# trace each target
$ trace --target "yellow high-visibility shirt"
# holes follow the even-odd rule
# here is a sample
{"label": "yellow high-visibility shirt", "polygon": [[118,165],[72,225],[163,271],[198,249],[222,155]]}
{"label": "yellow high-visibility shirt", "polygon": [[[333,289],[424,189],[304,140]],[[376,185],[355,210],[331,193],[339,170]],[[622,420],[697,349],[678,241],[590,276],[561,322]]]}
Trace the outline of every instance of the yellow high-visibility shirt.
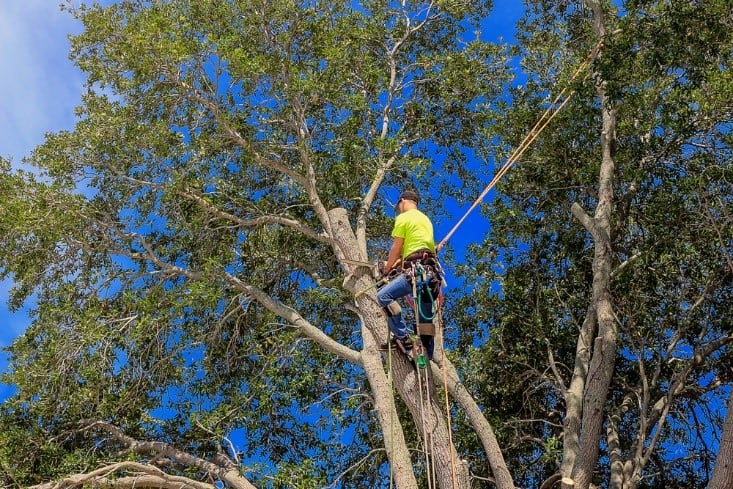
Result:
{"label": "yellow high-visibility shirt", "polygon": [[426,249],[435,254],[435,247],[433,229],[432,223],[428,217],[417,209],[411,209],[396,216],[394,227],[392,231],[391,236],[395,238],[402,238],[404,241],[401,256],[402,259],[419,250]]}

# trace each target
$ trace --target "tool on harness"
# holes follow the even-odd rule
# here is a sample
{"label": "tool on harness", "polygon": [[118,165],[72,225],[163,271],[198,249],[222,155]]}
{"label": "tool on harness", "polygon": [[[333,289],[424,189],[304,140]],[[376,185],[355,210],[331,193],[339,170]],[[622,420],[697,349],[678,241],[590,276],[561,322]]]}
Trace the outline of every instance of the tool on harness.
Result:
{"label": "tool on harness", "polygon": [[427,367],[427,360],[423,352],[421,351],[418,355],[416,361],[418,368],[423,369]]}
{"label": "tool on harness", "polygon": [[435,336],[435,331],[436,331],[434,323],[417,323],[417,334],[421,336]]}

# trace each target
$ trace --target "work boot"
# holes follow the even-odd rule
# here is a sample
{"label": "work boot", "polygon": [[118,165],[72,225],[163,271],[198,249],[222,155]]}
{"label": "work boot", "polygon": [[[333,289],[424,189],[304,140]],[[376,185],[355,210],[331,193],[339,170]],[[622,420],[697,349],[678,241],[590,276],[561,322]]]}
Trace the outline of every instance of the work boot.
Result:
{"label": "work boot", "polygon": [[402,338],[398,338],[393,336],[390,342],[392,344],[383,344],[380,346],[380,350],[385,351],[389,349],[397,350],[409,356],[410,356],[413,345],[411,338],[408,335]]}

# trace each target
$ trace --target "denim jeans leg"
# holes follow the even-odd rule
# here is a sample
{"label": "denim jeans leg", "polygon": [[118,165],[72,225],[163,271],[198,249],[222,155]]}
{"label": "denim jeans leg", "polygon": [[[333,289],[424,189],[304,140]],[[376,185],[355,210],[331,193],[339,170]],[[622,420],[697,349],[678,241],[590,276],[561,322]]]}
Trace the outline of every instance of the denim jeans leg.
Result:
{"label": "denim jeans leg", "polygon": [[428,357],[431,361],[433,359],[434,351],[434,336],[422,335],[420,337],[422,344],[426,351]]}
{"label": "denim jeans leg", "polygon": [[[377,294],[377,300],[381,307],[385,307],[393,301],[403,297],[412,291],[412,286],[404,274],[398,276],[379,290]],[[407,334],[407,327],[401,314],[388,317],[388,324],[394,336],[400,338],[404,338]]]}

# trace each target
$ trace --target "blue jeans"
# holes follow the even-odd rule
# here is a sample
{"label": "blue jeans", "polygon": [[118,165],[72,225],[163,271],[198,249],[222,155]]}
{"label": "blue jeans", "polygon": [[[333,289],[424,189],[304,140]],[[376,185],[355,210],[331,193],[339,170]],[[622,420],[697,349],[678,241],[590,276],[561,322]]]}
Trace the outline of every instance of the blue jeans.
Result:
{"label": "blue jeans", "polygon": [[[395,278],[379,290],[377,294],[377,300],[380,306],[384,308],[393,301],[397,300],[413,292],[412,282],[407,278],[406,274],[401,274]],[[433,303],[425,285],[419,293],[419,298],[413,298],[418,301],[420,307],[419,316],[420,322],[429,323],[433,323]],[[400,315],[388,316],[387,320],[390,330],[395,337],[402,339],[407,336],[408,330],[401,313]],[[434,347],[434,336],[421,335],[420,338],[427,351],[428,357],[432,359]]]}

